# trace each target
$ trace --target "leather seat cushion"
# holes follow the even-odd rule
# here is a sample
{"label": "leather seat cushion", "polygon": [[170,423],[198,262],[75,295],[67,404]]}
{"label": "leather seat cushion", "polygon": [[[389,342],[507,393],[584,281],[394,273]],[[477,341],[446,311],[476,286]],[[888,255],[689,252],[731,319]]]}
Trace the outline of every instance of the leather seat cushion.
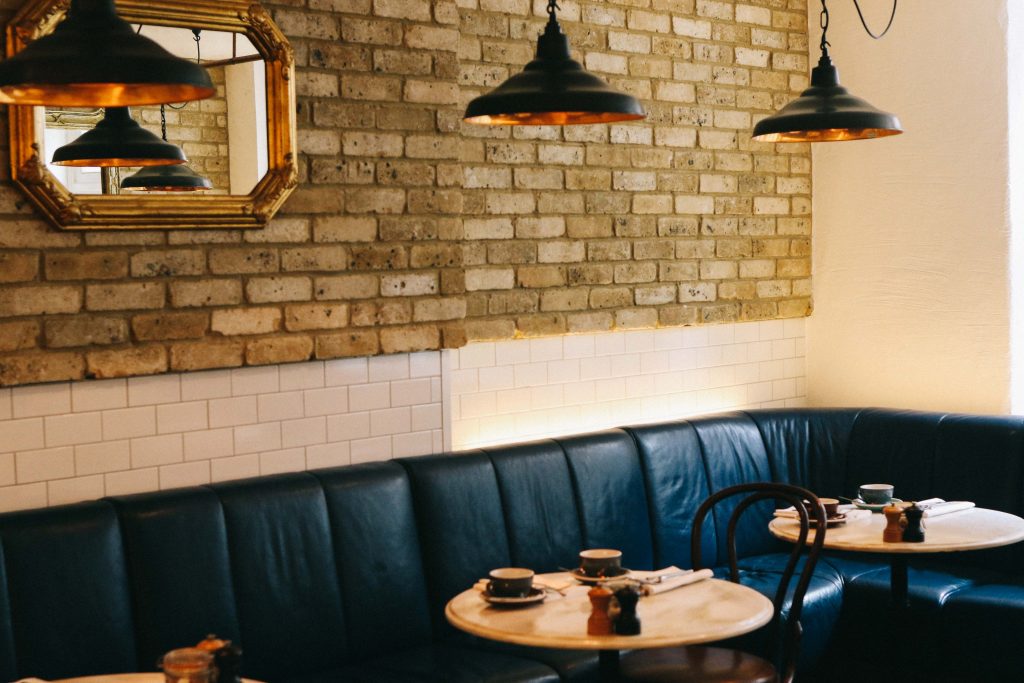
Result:
{"label": "leather seat cushion", "polygon": [[893,648],[898,647],[908,670],[937,675],[948,668],[951,658],[937,648],[941,628],[943,605],[956,594],[972,585],[975,581],[964,573],[949,570],[938,563],[931,565],[921,563],[908,569],[908,587],[909,607],[898,621],[891,618],[892,611],[891,576],[888,566],[861,574],[847,584],[844,597],[839,642],[841,652],[860,659],[881,663],[891,660],[895,655]]}
{"label": "leather seat cushion", "polygon": [[824,551],[819,559],[819,565],[828,565],[838,574],[842,577],[844,584],[852,581],[864,574],[881,570],[889,567],[889,562],[887,557],[883,555],[870,553]]}
{"label": "leather seat cushion", "polygon": [[[828,565],[818,564],[805,595],[802,615],[803,635],[801,642],[799,664],[801,668],[811,668],[827,649],[841,611],[843,596],[843,580],[841,575]],[[740,583],[756,590],[773,600],[789,554],[774,553],[739,559]],[[769,652],[767,643],[768,627],[728,641],[728,645],[774,660]],[[802,562],[790,583],[789,593],[791,597],[799,576]],[[715,568],[716,577],[728,579],[728,567]],[[783,619],[788,617],[788,600],[782,611]]]}
{"label": "leather seat cushion", "polygon": [[949,596],[941,614],[939,648],[952,672],[962,680],[968,680],[979,671],[991,672],[999,680],[1017,680],[1024,669],[1024,650],[1020,646],[1020,637],[1024,630],[1024,580],[1005,577],[1001,580],[990,579],[964,588]]}
{"label": "leather seat cushion", "polygon": [[360,664],[292,678],[281,679],[280,683],[425,683],[478,683],[482,681],[497,683],[559,683],[559,676],[553,669],[538,661],[470,648],[444,644],[416,648],[392,653]]}
{"label": "leather seat cushion", "polygon": [[498,653],[541,662],[555,670],[563,681],[591,681],[596,679],[598,670],[598,651],[529,647],[497,642],[465,634],[461,634],[446,642],[463,647],[484,651]]}

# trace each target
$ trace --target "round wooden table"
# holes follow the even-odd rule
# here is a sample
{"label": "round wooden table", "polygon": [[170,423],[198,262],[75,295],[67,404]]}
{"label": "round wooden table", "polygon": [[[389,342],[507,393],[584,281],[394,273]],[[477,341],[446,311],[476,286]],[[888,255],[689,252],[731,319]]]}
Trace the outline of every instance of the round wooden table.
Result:
{"label": "round wooden table", "polygon": [[[978,507],[925,519],[925,541],[917,543],[886,543],[881,540],[886,523],[884,513],[858,515],[845,524],[827,529],[823,546],[829,549],[857,552],[887,554],[890,562],[890,594],[892,617],[896,634],[911,626],[908,588],[908,558],[915,554],[960,552],[1005,546],[1024,540],[1024,519],[1008,513]],[[769,531],[778,538],[791,542],[797,542],[800,527],[795,520],[778,517],[769,524]],[[897,638],[892,638],[890,658],[893,668],[888,675],[899,679],[911,670],[905,659],[905,652]],[[815,536],[812,528],[808,542]]]}
{"label": "round wooden table", "polygon": [[[592,609],[587,594],[590,586],[575,585],[559,593],[551,592],[544,602],[522,607],[498,607],[485,602],[480,592],[472,589],[459,594],[446,605],[445,615],[453,626],[474,635],[497,641],[529,646],[568,649],[599,650],[602,679],[611,680],[617,676],[619,650],[663,647],[716,641],[752,631],[768,623],[773,615],[773,604],[767,597],[748,587],[716,579],[707,579],[672,590],[641,598],[637,609],[642,631],[636,636],[609,635],[595,636],[587,635],[587,621]],[[548,585],[568,584],[570,574],[548,574],[538,578]]]}
{"label": "round wooden table", "polygon": [[[880,513],[859,515],[845,524],[827,529],[823,548],[845,551],[888,554],[890,561],[892,602],[901,608],[907,606],[907,558],[914,554],[960,552],[1005,546],[1024,540],[1024,519],[1011,514],[989,509],[975,507],[969,509],[925,519],[925,541],[918,543],[886,543],[882,541],[882,533],[886,525],[885,516]],[[793,519],[777,517],[768,526],[774,536],[789,542],[796,542],[799,534],[799,523]],[[808,544],[815,538],[813,528],[808,537]]]}

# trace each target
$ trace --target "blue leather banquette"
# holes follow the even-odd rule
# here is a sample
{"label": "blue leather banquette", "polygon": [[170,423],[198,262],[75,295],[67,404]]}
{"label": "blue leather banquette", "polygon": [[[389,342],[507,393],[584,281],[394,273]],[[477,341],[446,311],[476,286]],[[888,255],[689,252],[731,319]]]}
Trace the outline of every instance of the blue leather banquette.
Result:
{"label": "blue leather banquette", "polygon": [[[488,449],[236,481],[0,515],[0,681],[153,670],[159,654],[215,633],[243,646],[243,675],[274,683],[365,681],[531,681],[592,680],[597,673],[594,653],[503,646],[459,634],[443,620],[444,603],[495,566],[527,566],[541,572],[572,565],[581,547],[619,547],[629,568],[688,567],[692,513],[710,492],[741,482],[771,480],[799,484],[823,495],[850,494],[864,481],[891,481],[903,498],[943,497],[1024,514],[1024,419],[878,410],[788,409],[731,413]],[[917,673],[929,680],[1024,680],[1024,546],[924,558],[910,564],[910,625],[895,633],[879,620],[889,598],[889,572],[883,556],[824,554],[805,602],[801,680],[861,680],[884,659],[896,637]],[[742,581],[769,594],[784,563],[783,548],[765,531],[770,509],[745,516],[740,538]],[[723,515],[708,518],[704,555],[725,565]],[[757,648],[757,633],[739,642]]]}

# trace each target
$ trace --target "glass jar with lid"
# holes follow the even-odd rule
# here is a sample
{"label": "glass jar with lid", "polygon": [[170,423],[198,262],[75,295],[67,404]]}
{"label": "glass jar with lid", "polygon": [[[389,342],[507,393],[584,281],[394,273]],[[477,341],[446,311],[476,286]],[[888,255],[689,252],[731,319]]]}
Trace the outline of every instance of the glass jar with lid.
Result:
{"label": "glass jar with lid", "polygon": [[165,683],[212,683],[215,672],[212,655],[208,652],[195,648],[181,648],[166,653],[162,659],[161,664],[164,673]]}

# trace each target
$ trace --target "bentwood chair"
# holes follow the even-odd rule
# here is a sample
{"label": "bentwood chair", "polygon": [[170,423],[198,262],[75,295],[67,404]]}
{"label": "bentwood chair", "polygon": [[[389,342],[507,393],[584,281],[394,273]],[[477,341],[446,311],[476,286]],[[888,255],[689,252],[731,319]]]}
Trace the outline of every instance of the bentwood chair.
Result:
{"label": "bentwood chair", "polygon": [[[804,597],[816,565],[827,527],[825,511],[819,499],[809,491],[792,485],[766,482],[733,486],[715,493],[701,504],[694,519],[691,540],[691,555],[694,569],[702,568],[701,533],[704,520],[715,505],[734,496],[748,494],[736,506],[729,519],[727,530],[727,540],[730,580],[739,584],[740,578],[737,564],[736,533],[741,514],[757,503],[770,500],[787,502],[799,512],[800,539],[793,547],[774,596],[774,616],[768,627],[768,649],[775,662],[738,650],[720,647],[694,646],[634,651],[624,656],[621,662],[622,680],[634,683],[662,682],[685,683],[791,683],[794,677],[802,630],[800,620]],[[794,591],[789,595],[789,586],[796,570],[811,527],[805,500],[814,511],[815,535],[801,569]]]}

